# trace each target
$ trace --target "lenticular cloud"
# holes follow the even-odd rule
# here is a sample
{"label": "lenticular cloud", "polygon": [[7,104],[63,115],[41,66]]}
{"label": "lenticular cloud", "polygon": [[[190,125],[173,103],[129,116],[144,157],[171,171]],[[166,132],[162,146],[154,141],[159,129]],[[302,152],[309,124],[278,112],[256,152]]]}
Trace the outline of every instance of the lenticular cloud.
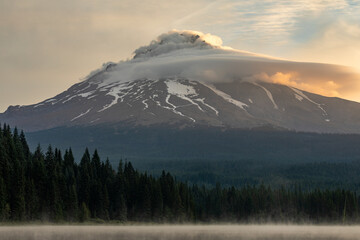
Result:
{"label": "lenticular cloud", "polygon": [[130,60],[120,62],[116,64],[104,64],[103,68],[94,72],[107,71],[107,77],[102,84],[130,81],[140,79],[155,79],[173,77],[184,78],[211,83],[239,81],[265,81],[292,86],[304,90],[328,96],[342,96],[360,87],[358,81],[360,75],[349,68],[334,65],[315,63],[307,63],[290,61],[222,46],[222,40],[217,36],[189,30],[183,31],[173,30],[159,36],[148,45],[140,47],[134,51],[134,57]]}

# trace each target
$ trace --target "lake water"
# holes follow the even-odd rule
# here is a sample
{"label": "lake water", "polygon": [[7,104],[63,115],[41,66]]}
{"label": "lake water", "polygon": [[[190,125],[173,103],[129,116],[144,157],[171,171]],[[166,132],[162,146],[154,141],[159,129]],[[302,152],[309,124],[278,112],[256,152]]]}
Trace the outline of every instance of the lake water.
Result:
{"label": "lake water", "polygon": [[294,225],[158,225],[136,226],[101,226],[98,225],[94,226],[0,226],[0,239],[3,240],[51,240],[66,240],[70,239],[83,240],[118,240],[122,239],[127,240],[153,240],[158,239],[165,240],[183,240],[188,239],[193,240],[198,239],[215,240],[225,240],[230,239],[243,240],[268,240],[273,239],[280,240],[327,239],[325,240],[340,239],[360,239],[360,226],[316,226]]}

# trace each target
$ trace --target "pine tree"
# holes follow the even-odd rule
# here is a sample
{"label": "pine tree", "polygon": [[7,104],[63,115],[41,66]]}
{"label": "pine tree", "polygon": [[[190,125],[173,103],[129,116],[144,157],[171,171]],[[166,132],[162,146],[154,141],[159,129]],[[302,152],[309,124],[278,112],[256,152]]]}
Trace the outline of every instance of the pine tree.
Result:
{"label": "pine tree", "polygon": [[81,207],[79,215],[79,221],[81,222],[85,222],[89,220],[90,218],[90,212],[86,204],[83,202],[81,205]]}
{"label": "pine tree", "polygon": [[47,186],[47,171],[45,165],[45,157],[43,153],[42,152],[40,145],[38,145],[34,153],[32,162],[33,166],[30,174],[31,174],[32,178],[34,181],[37,198],[38,199],[37,208],[38,215],[45,215],[48,211],[48,199],[47,195],[48,191]]}
{"label": "pine tree", "polygon": [[39,218],[39,198],[37,194],[36,188],[34,182],[34,180],[30,178],[27,178],[26,183],[25,197],[26,207],[26,216],[28,220],[35,220]]}
{"label": "pine tree", "polygon": [[153,188],[153,191],[151,195],[151,199],[152,203],[151,202],[152,210],[152,215],[154,220],[156,221],[160,221],[162,220],[163,206],[163,197],[161,189],[161,186],[159,181],[155,181]]}
{"label": "pine tree", "polygon": [[51,145],[49,145],[47,151],[45,155],[45,166],[47,174],[46,179],[46,183],[47,195],[46,193],[47,206],[46,211],[51,214],[50,215],[51,220],[55,220],[56,219],[57,211],[56,199],[58,194],[57,195],[56,174],[56,170],[55,155]]}
{"label": "pine tree", "polygon": [[68,190],[68,198],[66,199],[65,206],[66,215],[68,220],[71,221],[75,220],[77,215],[78,215],[78,201],[76,188],[75,183],[67,188]]}
{"label": "pine tree", "polygon": [[123,168],[123,163],[121,159],[118,166],[118,170],[115,179],[114,184],[112,188],[114,192],[112,200],[113,204],[112,205],[113,218],[122,221],[126,221],[127,219],[127,206],[125,196],[124,198],[125,192],[125,182]]}
{"label": "pine tree", "polygon": [[124,190],[126,198],[127,213],[128,217],[132,218],[135,217],[136,211],[136,207],[138,203],[138,197],[139,199],[138,192],[138,183],[137,185],[138,179],[138,175],[137,173],[130,162],[126,163],[125,162],[124,171]]}
{"label": "pine tree", "polygon": [[101,218],[102,219],[108,221],[110,219],[109,214],[110,203],[109,200],[109,195],[106,184],[104,187],[102,199],[103,199],[103,208],[100,216]]}
{"label": "pine tree", "polygon": [[139,187],[140,189],[141,196],[139,200],[138,213],[137,215],[143,220],[150,220],[151,216],[151,199],[150,184],[148,180],[149,179],[146,173],[140,177]]}
{"label": "pine tree", "polygon": [[25,158],[29,158],[30,156],[30,150],[28,145],[26,139],[25,135],[23,131],[21,131],[20,136],[20,141],[23,151]]}
{"label": "pine tree", "polygon": [[25,215],[25,183],[24,170],[19,161],[20,160],[14,159],[13,161],[13,165],[11,170],[12,174],[11,175],[11,179],[10,200],[11,216],[13,220],[23,220]]}
{"label": "pine tree", "polygon": [[119,220],[122,221],[127,221],[127,209],[126,200],[123,195],[124,194],[120,194],[117,198],[115,206],[114,215],[113,219]]}
{"label": "pine tree", "polygon": [[92,172],[91,176],[92,176],[90,188],[90,196],[89,209],[92,214],[92,217],[96,218],[102,216],[105,210],[104,209],[104,194],[101,179],[102,181],[101,174],[102,170],[100,158],[96,149],[91,160],[91,166]]}
{"label": "pine tree", "polygon": [[86,148],[85,152],[81,160],[79,168],[79,180],[78,184],[79,188],[79,192],[78,196],[79,202],[83,203],[87,206],[89,205],[90,199],[90,186],[91,182],[90,174],[91,170],[90,161],[90,155],[88,149]]}
{"label": "pine tree", "polygon": [[0,175],[0,220],[5,220],[5,212],[6,202],[7,204],[6,199],[6,193],[5,184],[2,177]]}
{"label": "pine tree", "polygon": [[92,175],[94,179],[100,179],[101,177],[101,161],[97,150],[95,148],[95,150],[92,157],[91,161]]}
{"label": "pine tree", "polygon": [[64,196],[64,209],[66,217],[69,221],[72,221],[76,219],[78,214],[78,197],[76,185],[76,173],[77,171],[76,166],[71,148],[70,149],[65,151],[64,157],[63,170],[63,178],[65,182],[66,186],[66,190],[63,196]]}

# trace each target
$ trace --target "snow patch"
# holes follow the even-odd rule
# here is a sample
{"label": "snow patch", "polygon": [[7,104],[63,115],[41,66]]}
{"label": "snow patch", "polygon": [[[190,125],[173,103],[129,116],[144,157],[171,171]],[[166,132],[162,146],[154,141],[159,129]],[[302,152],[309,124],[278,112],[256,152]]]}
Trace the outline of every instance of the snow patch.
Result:
{"label": "snow patch", "polygon": [[274,107],[274,109],[279,109],[273,98],[273,97],[270,91],[263,86],[255,82],[252,82],[252,84],[257,86],[263,89],[272,103]]}
{"label": "snow patch", "polygon": [[85,98],[86,98],[92,95],[95,91],[91,91],[89,92],[78,94],[78,96]]}
{"label": "snow patch", "polygon": [[93,123],[101,119],[99,118],[96,119],[89,122],[92,123]]}
{"label": "snow patch", "polygon": [[[177,81],[172,80],[168,80],[164,82],[167,86],[167,90],[169,94],[174,95],[182,99],[191,103],[191,104],[196,106],[200,111],[204,112],[204,111],[200,106],[200,105],[195,102],[190,98],[198,96],[195,89],[191,86],[183,84]],[[168,95],[167,102],[170,97]]]}
{"label": "snow patch", "polygon": [[87,98],[87,99],[91,99],[97,96],[96,94],[94,95],[92,95]]}
{"label": "snow patch", "polygon": [[168,102],[168,97],[170,97],[170,95],[168,95],[166,99],[166,102],[171,106],[173,107],[171,109],[170,107],[161,105],[161,103],[160,102],[155,100],[154,98],[152,99],[158,106],[168,110],[170,110],[176,114],[181,116],[184,117],[189,118],[191,121],[196,122],[195,119],[194,119],[190,117],[185,115],[179,111],[176,110],[176,106]]}
{"label": "snow patch", "polygon": [[234,99],[229,95],[219,90],[213,85],[202,83],[202,84],[210,89],[215,93],[221,97],[225,100],[234,105],[246,111],[245,107],[249,107],[248,105],[240,101]]}
{"label": "snow patch", "polygon": [[323,109],[322,104],[320,104],[312,100],[308,97],[301,91],[295,88],[289,86],[287,86],[291,89],[296,93],[302,97],[306,99],[310,102],[317,106],[323,113],[323,116],[327,116],[328,115],[324,108]]}
{"label": "snow patch", "polygon": [[171,95],[169,94],[168,94],[165,100],[165,102],[171,106],[172,108],[165,107],[163,106],[165,108],[172,110],[174,113],[184,117],[186,117],[193,121],[194,122],[196,122],[195,119],[192,118],[188,116],[177,110],[175,109],[179,106],[176,106],[169,102],[169,100]]}
{"label": "snow patch", "polygon": [[300,101],[302,101],[304,98],[297,94],[295,94],[295,98]]}
{"label": "snow patch", "polygon": [[78,94],[68,97],[69,95],[68,95],[64,98],[69,97],[61,103],[65,103],[77,97],[81,97],[90,99],[91,97],[92,99],[91,95],[96,91],[94,90],[92,91],[91,91],[83,93]]}
{"label": "snow patch", "polygon": [[36,108],[40,106],[45,105],[44,103],[41,103],[36,105],[32,108]]}
{"label": "snow patch", "polygon": [[80,115],[77,116],[70,120],[73,121],[87,114],[91,111],[92,108],[91,108],[89,109],[85,112],[80,114]]}
{"label": "snow patch", "polygon": [[76,97],[78,96],[76,95],[70,97],[69,98],[62,102],[63,103],[65,103],[71,100]]}
{"label": "snow patch", "polygon": [[136,83],[130,84],[132,82],[124,82],[126,83],[122,83],[118,84],[115,86],[112,85],[112,87],[106,95],[110,95],[110,96],[114,97],[114,100],[110,103],[104,106],[102,109],[98,110],[98,112],[101,112],[109,108],[118,103],[119,98],[122,103],[123,101],[125,96],[129,94],[129,91],[123,91],[132,88],[135,84]]}
{"label": "snow patch", "polygon": [[174,110],[176,107],[176,106],[169,102],[170,96],[172,95],[168,94],[165,100],[166,103],[173,107]]}
{"label": "snow patch", "polygon": [[89,83],[85,88],[77,90],[78,91],[74,91],[77,93],[85,90],[91,86],[91,83]]}
{"label": "snow patch", "polygon": [[145,110],[150,106],[145,102],[149,100],[150,99],[146,99],[141,102],[146,106],[142,109]]}
{"label": "snow patch", "polygon": [[205,98],[197,98],[199,99],[195,99],[195,100],[200,102],[204,105],[213,110],[218,117],[219,115],[219,111],[217,109],[210,105],[206,103],[205,102]]}

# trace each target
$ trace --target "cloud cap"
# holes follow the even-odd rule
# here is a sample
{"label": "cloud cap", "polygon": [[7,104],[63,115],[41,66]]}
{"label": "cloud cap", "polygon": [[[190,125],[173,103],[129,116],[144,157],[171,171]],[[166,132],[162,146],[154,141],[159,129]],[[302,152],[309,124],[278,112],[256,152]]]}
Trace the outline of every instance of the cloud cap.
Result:
{"label": "cloud cap", "polygon": [[140,47],[134,51],[134,59],[142,57],[151,57],[156,56],[178,50],[185,49],[192,49],[190,48],[199,49],[206,49],[217,48],[222,45],[222,39],[217,36],[196,31],[186,30],[178,31],[180,30],[173,30],[159,36],[157,39],[152,41],[149,45]]}
{"label": "cloud cap", "polygon": [[126,61],[122,61],[117,64],[105,64],[102,68],[94,73],[107,69],[106,78],[101,84],[109,84],[115,82],[122,82],[140,79],[157,79],[171,77],[185,78],[212,84],[236,81],[262,81],[286,85],[310,92],[331,97],[344,97],[356,95],[360,89],[360,74],[351,68],[337,65],[303,62],[296,62],[230,48],[222,46],[222,40],[216,36],[195,31],[183,31],[173,30],[160,36],[148,45],[138,48],[134,53],[134,58]]}

